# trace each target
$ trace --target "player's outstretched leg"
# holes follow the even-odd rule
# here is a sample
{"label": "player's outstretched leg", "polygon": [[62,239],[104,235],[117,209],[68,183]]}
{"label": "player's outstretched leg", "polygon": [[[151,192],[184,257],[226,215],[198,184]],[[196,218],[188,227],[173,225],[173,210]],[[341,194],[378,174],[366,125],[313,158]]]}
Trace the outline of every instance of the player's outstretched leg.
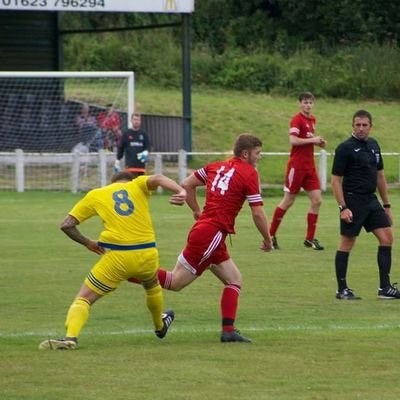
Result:
{"label": "player's outstretched leg", "polygon": [[173,310],[166,310],[162,315],[163,324],[163,328],[160,330],[156,330],[155,332],[156,336],[160,338],[161,339],[165,337],[171,325],[175,318],[175,315]]}

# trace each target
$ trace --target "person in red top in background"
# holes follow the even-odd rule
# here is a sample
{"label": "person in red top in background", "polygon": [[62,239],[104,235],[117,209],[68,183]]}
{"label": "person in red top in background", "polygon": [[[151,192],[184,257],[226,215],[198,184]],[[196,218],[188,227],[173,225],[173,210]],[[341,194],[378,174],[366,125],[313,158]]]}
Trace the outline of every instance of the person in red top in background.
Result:
{"label": "person in red top in background", "polygon": [[117,148],[120,142],[122,134],[121,129],[121,122],[119,114],[114,109],[112,104],[107,104],[107,109],[99,113],[97,117],[98,126],[100,127],[103,133],[104,149],[112,151]]}
{"label": "person in red top in background", "polygon": [[292,206],[298,193],[302,188],[308,193],[310,200],[310,206],[307,216],[307,231],[304,245],[315,250],[323,250],[324,248],[315,237],[315,234],[321,201],[321,194],[319,178],[314,159],[314,145],[324,148],[327,142],[323,137],[314,135],[315,129],[316,119],[311,113],[314,103],[314,97],[312,93],[308,92],[304,92],[299,95],[299,102],[300,112],[293,117],[290,123],[289,135],[291,147],[290,157],[287,164],[284,191],[284,197],[276,207],[271,224],[270,233],[272,240],[274,249],[279,249],[276,233],[281,222],[288,209]]}
{"label": "person in red top in background", "polygon": [[[208,269],[224,284],[221,301],[222,327],[221,342],[251,342],[251,340],[241,335],[235,328],[235,322],[242,280],[241,273],[229,254],[225,242],[227,235],[235,233],[234,226],[236,217],[246,199],[251,209],[253,222],[262,236],[261,250],[268,252],[272,249],[272,245],[267,218],[264,212],[258,173],[255,167],[261,156],[261,150],[262,142],[255,136],[248,134],[243,134],[238,136],[234,145],[234,157],[224,161],[217,161],[209,164],[195,171],[183,181],[182,186],[186,189],[187,195],[186,201],[192,211],[196,221],[189,232],[186,245],[178,258],[175,268],[170,272],[160,268],[158,275],[160,283],[163,288],[175,291],[179,291],[190,284]],[[196,197],[196,187],[206,185],[206,197],[204,209],[201,210]],[[134,279],[130,279],[131,282],[140,283]]]}

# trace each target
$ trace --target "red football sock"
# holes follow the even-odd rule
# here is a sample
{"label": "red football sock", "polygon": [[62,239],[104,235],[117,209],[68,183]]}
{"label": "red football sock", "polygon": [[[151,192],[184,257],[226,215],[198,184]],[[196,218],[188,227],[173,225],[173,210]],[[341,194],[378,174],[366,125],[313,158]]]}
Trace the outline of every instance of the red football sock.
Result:
{"label": "red football sock", "polygon": [[316,226],[317,226],[318,214],[307,213],[307,234],[306,239],[309,240],[313,240],[315,236]]}
{"label": "red football sock", "polygon": [[275,207],[277,208],[275,209],[272,221],[270,228],[270,235],[274,237],[282,220],[287,210],[285,210],[279,207]]}
{"label": "red football sock", "polygon": [[[171,285],[172,281],[172,273],[163,269],[159,269],[158,272],[158,278],[161,286],[166,289],[169,289]],[[128,279],[129,282],[137,284],[141,284],[141,281],[138,279],[133,277]]]}
{"label": "red football sock", "polygon": [[234,326],[234,322],[235,322],[238,305],[238,300],[240,293],[240,285],[232,284],[230,285],[225,285],[222,293],[221,302],[222,327],[223,331],[231,332],[235,329]]}
{"label": "red football sock", "polygon": [[172,272],[165,270],[160,268],[158,271],[158,278],[161,286],[166,289],[169,289],[171,285],[172,281]]}

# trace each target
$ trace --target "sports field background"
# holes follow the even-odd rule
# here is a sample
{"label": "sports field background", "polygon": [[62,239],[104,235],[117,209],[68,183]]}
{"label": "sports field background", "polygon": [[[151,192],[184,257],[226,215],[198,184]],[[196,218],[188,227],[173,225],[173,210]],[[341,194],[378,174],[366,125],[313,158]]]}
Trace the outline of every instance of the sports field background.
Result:
{"label": "sports field background", "polygon": [[[339,399],[397,399],[400,391],[397,387],[400,302],[377,300],[376,240],[370,235],[362,234],[350,260],[349,283],[363,299],[358,302],[341,302],[335,299],[334,256],[338,239],[338,212],[331,194],[325,193],[317,236],[327,249],[321,252],[304,248],[305,216],[308,203],[306,196],[300,196],[282,224],[279,237],[282,250],[267,254],[259,251],[260,237],[252,223],[248,206],[244,207],[237,224],[237,235],[232,236],[231,254],[241,269],[244,279],[237,324],[243,334],[254,339],[252,344],[219,344],[219,301],[221,286],[210,272],[180,293],[165,292],[165,305],[176,310],[176,321],[164,341],[155,338],[141,287],[124,283],[118,291],[97,303],[81,336],[79,349],[71,352],[42,352],[37,349],[39,342],[49,337],[64,336],[63,322],[69,305],[97,256],[67,238],[58,228],[58,224],[82,194],[56,193],[2,193],[0,197],[1,290],[0,335],[0,399],[7,400],[146,399]],[[186,239],[186,234],[192,222],[190,209],[169,206],[167,195],[155,195],[151,200],[162,265],[171,268]],[[94,220],[81,225],[82,231],[95,238],[101,224]],[[269,217],[280,198],[265,192],[265,208]],[[391,192],[394,220],[399,220],[399,193]],[[400,279],[400,267],[395,244],[392,280]]]}

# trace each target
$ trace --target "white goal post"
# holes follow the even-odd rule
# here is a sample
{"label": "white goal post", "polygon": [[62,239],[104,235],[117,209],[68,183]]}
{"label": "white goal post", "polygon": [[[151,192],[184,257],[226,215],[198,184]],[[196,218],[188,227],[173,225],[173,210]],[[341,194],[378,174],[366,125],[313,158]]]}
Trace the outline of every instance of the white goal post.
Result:
{"label": "white goal post", "polygon": [[[0,154],[9,156],[0,157],[0,189],[10,189],[6,183],[17,180],[17,190],[71,190],[71,179],[77,179],[72,184],[72,188],[83,190],[88,187],[104,184],[103,164],[99,162],[102,152],[107,163],[106,167],[111,173],[118,139],[122,130],[130,126],[130,115],[134,110],[134,72],[0,72]],[[82,156],[69,163],[62,154],[69,154],[69,160],[74,152]],[[18,158],[9,157],[10,152]],[[25,161],[20,162],[22,153]]]}

